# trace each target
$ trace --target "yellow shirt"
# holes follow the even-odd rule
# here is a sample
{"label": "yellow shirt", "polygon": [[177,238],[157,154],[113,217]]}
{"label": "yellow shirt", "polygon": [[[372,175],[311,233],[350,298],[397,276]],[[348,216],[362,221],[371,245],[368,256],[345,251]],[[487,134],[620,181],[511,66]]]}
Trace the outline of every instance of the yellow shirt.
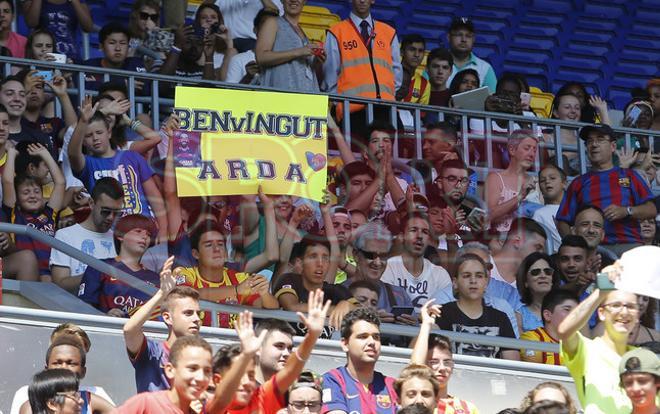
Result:
{"label": "yellow shirt", "polygon": [[[599,337],[592,340],[585,337],[578,332],[578,345],[575,355],[569,358],[562,346],[560,354],[562,362],[567,368],[574,380],[579,400],[586,414],[602,414],[629,413],[632,409],[631,403],[624,391],[619,385],[619,373],[618,369],[621,357]],[[627,350],[635,349],[629,346]]]}
{"label": "yellow shirt", "polygon": [[[520,353],[521,359],[523,361],[555,365],[561,365],[559,353],[554,353],[531,350],[521,349]],[[559,341],[550,336],[543,326],[534,330],[524,332],[520,337],[521,340],[536,341],[550,343],[559,343]]]}

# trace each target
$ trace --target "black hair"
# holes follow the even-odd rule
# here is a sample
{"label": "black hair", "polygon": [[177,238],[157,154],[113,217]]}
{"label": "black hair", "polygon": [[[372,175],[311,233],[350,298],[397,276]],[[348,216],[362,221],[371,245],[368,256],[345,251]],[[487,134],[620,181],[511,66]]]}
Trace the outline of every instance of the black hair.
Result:
{"label": "black hair", "polygon": [[19,192],[19,187],[25,185],[32,185],[37,186],[41,189],[41,185],[34,176],[30,176],[26,171],[18,174],[14,177],[14,189],[16,194],[20,193]]}
{"label": "black hair", "polygon": [[373,133],[377,131],[380,132],[384,132],[388,134],[394,134],[396,128],[388,121],[376,119],[366,127],[366,132],[365,137],[367,145],[370,140]]}
{"label": "black hair", "polygon": [[419,34],[414,33],[403,36],[400,45],[402,51],[409,45],[415,43],[422,43],[424,48],[426,48],[426,42],[423,36]]}
{"label": "black hair", "polygon": [[51,412],[47,404],[50,400],[59,405],[64,403],[66,397],[59,393],[76,392],[79,388],[79,378],[71,370],[58,368],[59,369],[47,369],[39,372],[33,376],[31,383],[28,388],[28,395],[30,407],[33,414],[47,414]]}
{"label": "black hair", "polygon": [[[98,95],[108,95],[108,92],[116,91],[121,92],[124,96],[128,97],[129,96],[126,84],[127,83],[116,81],[103,82],[99,87]],[[110,97],[109,99],[115,99]]]}
{"label": "black hair", "polygon": [[554,288],[545,295],[542,302],[541,311],[542,315],[545,310],[553,312],[556,307],[567,300],[572,300],[579,304],[579,299],[577,295],[573,292],[569,290],[560,288]]}
{"label": "black hair", "polygon": [[13,1],[11,0],[0,0],[0,2],[4,1],[10,5],[10,7],[12,14],[15,14],[15,10]]}
{"label": "black hair", "polygon": [[543,167],[540,169],[538,175],[540,179],[541,172],[549,168],[555,169],[559,172],[562,182],[566,182],[567,178],[566,172],[555,163],[549,162],[545,163],[544,163]]}
{"label": "black hair", "polygon": [[530,218],[523,217],[515,219],[512,223],[511,227],[507,236],[507,240],[510,237],[515,235],[522,230],[524,233],[531,234],[533,233],[539,235],[547,240],[547,234],[543,226],[538,223]]}
{"label": "black hair", "polygon": [[476,77],[478,83],[482,82],[481,81],[479,75],[477,71],[473,69],[465,69],[456,73],[449,86],[449,92],[451,96],[457,93],[460,85],[462,82],[464,77],[468,75],[472,75]]}
{"label": "black hair", "polygon": [[256,15],[253,21],[253,27],[258,29],[266,18],[271,17],[279,17],[279,16],[276,11],[270,9],[262,8]]}
{"label": "black hair", "polygon": [[4,113],[8,114],[6,107],[2,104],[0,104],[0,113]]}
{"label": "black hair", "polygon": [[28,149],[28,145],[38,144],[34,141],[21,141],[16,144],[15,148],[18,152],[15,161],[15,171],[19,171],[22,173],[27,174],[29,170],[29,165],[32,164],[36,168],[38,168],[40,163],[44,161],[41,157],[29,154]]}
{"label": "black hair", "polygon": [[328,239],[324,236],[311,234],[307,234],[301,239],[299,243],[301,251],[301,259],[306,253],[309,247],[313,247],[319,245],[323,246],[327,248],[330,253],[331,250],[330,243]]}
{"label": "black hair", "polygon": [[446,134],[450,135],[453,138],[454,142],[458,142],[458,137],[457,130],[456,126],[452,123],[445,121],[438,121],[440,122],[435,122],[427,124],[423,127],[427,130],[425,131],[439,130]]}
{"label": "black hair", "polygon": [[502,85],[508,82],[517,84],[521,91],[521,92],[526,92],[524,89],[524,85],[520,78],[522,77],[519,74],[511,72],[504,72],[497,81],[496,94],[500,94]]}
{"label": "black hair", "polygon": [[429,226],[430,229],[431,227],[428,215],[420,211],[415,211],[411,212],[408,212],[405,216],[401,221],[401,228],[404,232],[409,222],[413,219],[421,219],[425,221]]}
{"label": "black hair", "polygon": [[296,259],[302,259],[303,255],[303,247],[300,242],[297,242],[293,245],[290,256],[289,261],[290,264],[294,264]]}
{"label": "black hair", "polygon": [[80,341],[67,335],[63,335],[58,337],[53,341],[48,348],[46,353],[46,357],[45,361],[47,367],[51,355],[54,349],[60,346],[69,346],[73,347],[79,351],[81,362],[81,367],[85,368],[86,364],[86,353],[82,346]]}
{"label": "black hair", "polygon": [[365,288],[374,292],[379,296],[380,296],[380,290],[378,286],[374,282],[370,280],[363,279],[361,280],[355,280],[357,281],[351,283],[349,287],[349,291],[353,294],[355,290],[356,289],[361,288]]}
{"label": "black hair", "polygon": [[575,247],[584,249],[586,251],[590,250],[589,249],[588,245],[585,239],[582,236],[570,234],[563,237],[559,249],[560,251],[562,247]]}
{"label": "black hair", "polygon": [[213,373],[221,373],[231,366],[233,358],[237,356],[241,353],[241,348],[240,344],[231,344],[220,347],[213,357],[212,366]]}
{"label": "black hair", "polygon": [[375,179],[376,174],[374,170],[368,166],[365,162],[361,161],[354,161],[345,165],[341,170],[339,174],[336,179],[337,186],[346,185],[347,187],[350,182],[351,178],[358,175],[368,175],[371,179]]}
{"label": "black hair", "polygon": [[100,29],[99,36],[99,44],[103,44],[108,37],[113,34],[118,33],[124,34],[127,38],[127,40],[130,39],[130,34],[127,28],[122,24],[118,22],[109,22]]}
{"label": "black hair", "polygon": [[454,61],[453,56],[449,50],[445,48],[435,48],[430,51],[427,57],[427,68],[433,60],[447,61],[452,68],[453,68]]}
{"label": "black hair", "polygon": [[18,76],[14,75],[10,75],[1,80],[0,81],[0,88],[1,88],[6,84],[11,81],[14,81],[20,83],[22,86],[23,84],[23,83],[22,79]]}
{"label": "black hair", "polygon": [[438,348],[442,350],[447,351],[451,354],[452,352],[452,345],[451,340],[447,337],[443,335],[435,334],[430,334],[428,340],[428,351],[435,349],[433,348]]}
{"label": "black hair", "polygon": [[469,169],[461,159],[451,159],[442,163],[442,165],[439,170],[438,173],[439,176],[443,176],[445,170],[451,168],[456,169],[460,169],[464,170],[467,172],[469,177]]}
{"label": "black hair", "polygon": [[348,340],[352,333],[352,328],[355,323],[359,321],[365,321],[374,325],[380,328],[381,321],[377,313],[368,308],[360,307],[349,312],[344,318],[341,325],[341,331],[340,329],[342,339]]}
{"label": "black hair", "polygon": [[524,414],[569,414],[570,412],[568,407],[564,404],[557,401],[543,400],[534,404],[526,410],[525,410]]}
{"label": "black hair", "polygon": [[278,319],[273,318],[261,319],[263,320],[258,321],[255,327],[255,335],[259,336],[264,330],[268,332],[267,335],[268,337],[272,332],[277,331],[281,332],[286,335],[292,337],[295,335],[295,331],[290,324],[286,321]]}
{"label": "black hair", "polygon": [[124,198],[124,192],[123,187],[119,181],[114,178],[110,177],[103,177],[96,182],[91,194],[92,199],[96,202],[100,199],[101,195],[105,194],[106,195],[113,200],[118,200]]}
{"label": "black hair", "polygon": [[588,204],[580,206],[576,212],[574,217],[576,217],[583,212],[587,210],[594,210],[600,214],[600,215],[603,219],[603,221],[605,220],[604,215],[604,213],[602,209],[595,205],[591,205]]}
{"label": "black hair", "polygon": [[549,267],[555,270],[552,276],[552,289],[558,287],[560,281],[559,278],[559,274],[553,266],[553,261],[548,254],[537,252],[533,252],[524,258],[518,269],[516,279],[516,283],[517,289],[520,295],[521,301],[523,304],[528,305],[532,303],[533,298],[532,293],[527,285],[527,274],[532,265],[533,265],[540,260],[544,260],[548,263]]}
{"label": "black hair", "polygon": [[190,240],[192,249],[195,249],[199,251],[199,244],[202,236],[209,232],[217,232],[221,234],[225,239],[224,229],[217,221],[211,220],[204,220],[195,226],[190,233]]}
{"label": "black hair", "polygon": [[431,414],[434,412],[433,411],[421,403],[415,403],[402,408],[396,412],[398,413],[396,414]]}

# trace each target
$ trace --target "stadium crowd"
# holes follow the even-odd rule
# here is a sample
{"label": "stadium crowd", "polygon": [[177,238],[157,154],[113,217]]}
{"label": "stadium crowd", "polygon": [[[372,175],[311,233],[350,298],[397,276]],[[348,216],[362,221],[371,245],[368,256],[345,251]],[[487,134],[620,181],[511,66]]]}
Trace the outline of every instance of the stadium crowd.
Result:
{"label": "stadium crowd", "polygon": [[[70,73],[15,66],[0,83],[0,171],[2,178],[2,221],[33,227],[158,288],[152,297],[29,236],[0,233],[3,278],[54,283],[105,314],[125,319],[124,338],[139,394],[116,407],[102,387],[80,386],[91,341],[82,329],[67,323],[53,331],[44,369],[16,394],[11,413],[191,413],[479,413],[473,403],[447,393],[456,354],[566,366],[574,379],[579,402],[586,413],[656,413],[660,375],[657,299],[601,288],[596,277],[604,269],[612,280],[623,272],[617,260],[634,247],[658,244],[656,219],[658,200],[652,192],[660,159],[653,141],[642,135],[632,137],[632,149],[614,132],[606,101],[569,82],[555,95],[551,118],[589,123],[581,128],[534,129],[529,87],[523,75],[505,72],[499,78],[489,63],[473,54],[476,27],[469,18],[455,17],[447,33],[448,49],[430,50],[423,75],[418,70],[426,48],[423,36],[407,35],[399,41],[395,29],[371,17],[372,0],[351,0],[352,14],[329,29],[325,44],[310,43],[299,24],[305,0],[255,0],[202,2],[191,22],[173,12],[168,26],[161,27],[161,11],[179,10],[177,1],[136,0],[127,25],[109,22],[98,32],[102,57],[83,61],[75,38],[78,30],[92,30],[92,16],[83,0],[24,0],[19,7],[32,30],[27,39],[10,29],[16,12],[12,1],[0,0],[0,53],[14,57],[270,87],[296,92],[316,92],[457,108],[452,96],[484,86],[489,90],[485,111],[529,117],[529,124],[469,119],[469,134],[500,136],[489,157],[483,140],[460,141],[462,125],[449,114],[439,121],[432,112],[423,114],[422,154],[407,165],[393,154],[415,156],[404,137],[409,113],[392,119],[389,106],[374,105],[371,123],[364,104],[333,105],[328,116],[328,143],[339,155],[329,163],[329,181],[322,204],[286,195],[264,194],[200,197],[178,197],[173,137],[181,121],[172,113],[158,126],[148,108],[132,118],[126,78],[88,73],[83,81]],[[655,78],[643,89],[632,91],[621,126],[660,131],[660,79]],[[561,385],[551,382],[534,387],[513,413],[577,413],[578,405]],[[557,353],[461,342],[431,333],[435,329],[561,344]],[[304,368],[318,338],[339,338],[347,364],[320,375]],[[299,323],[264,318],[253,324],[252,312],[212,315],[200,308],[199,300],[297,312]],[[410,364],[394,379],[374,370],[383,345],[413,348]],[[220,327],[235,328],[240,342],[215,351],[197,333],[215,319]],[[142,327],[147,320],[164,321],[170,333],[165,342],[146,338]],[[419,327],[416,339],[380,333],[381,322]],[[76,110],[68,91],[82,81],[91,94]],[[589,168],[582,174],[580,152],[559,150],[555,142],[568,147],[583,143]],[[154,84],[135,79],[134,94],[150,97]],[[173,85],[158,83],[160,96],[174,96]],[[480,180],[476,170],[487,165],[487,157],[494,167]],[[350,141],[341,127],[350,113]],[[424,180],[421,188],[412,178],[412,170]],[[305,337],[295,349],[293,335]]]}

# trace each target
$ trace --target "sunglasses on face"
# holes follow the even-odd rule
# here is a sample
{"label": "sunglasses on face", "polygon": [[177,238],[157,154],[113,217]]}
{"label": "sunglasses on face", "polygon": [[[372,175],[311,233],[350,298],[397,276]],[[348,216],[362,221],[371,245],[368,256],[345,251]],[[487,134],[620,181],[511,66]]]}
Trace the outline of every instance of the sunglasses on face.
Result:
{"label": "sunglasses on face", "polygon": [[144,12],[140,12],[139,14],[140,20],[147,20],[149,19],[153,21],[154,23],[158,23],[159,19],[159,14],[157,13],[152,14]]}
{"label": "sunglasses on face", "polygon": [[388,257],[388,253],[381,253],[373,252],[362,250],[360,250],[361,253],[367,260],[372,261],[376,260],[376,258],[378,258],[382,261],[386,261]]}
{"label": "sunglasses on face", "polygon": [[546,268],[540,269],[542,268],[536,268],[538,269],[533,269],[528,272],[533,276],[539,276],[542,271],[545,275],[550,276],[554,274],[554,269],[550,268]]}

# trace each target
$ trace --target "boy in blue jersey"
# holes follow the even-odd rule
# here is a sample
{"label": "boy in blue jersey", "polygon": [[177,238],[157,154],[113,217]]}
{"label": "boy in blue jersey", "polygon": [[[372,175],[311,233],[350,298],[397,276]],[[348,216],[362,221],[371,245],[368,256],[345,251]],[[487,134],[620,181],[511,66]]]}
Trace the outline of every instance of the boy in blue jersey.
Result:
{"label": "boy in blue jersey", "polygon": [[[159,287],[159,274],[142,267],[140,261],[145,252],[153,242],[157,233],[155,222],[146,216],[134,214],[122,217],[117,223],[114,234],[114,242],[118,257],[105,259],[105,262],[154,286]],[[108,315],[118,317],[125,317],[131,314],[151,297],[147,294],[131,287],[111,275],[99,271],[89,266],[83,275],[78,294],[81,299]]]}
{"label": "boy in blue jersey", "polygon": [[331,370],[323,375],[323,405],[322,414],[345,414],[356,412],[363,414],[394,414],[397,410],[397,397],[393,386],[394,378],[384,376],[382,373],[375,371],[375,365],[379,357],[381,346],[380,323],[378,316],[373,310],[366,308],[358,308],[348,313],[342,322],[341,331],[341,345],[347,356],[347,365]]}

